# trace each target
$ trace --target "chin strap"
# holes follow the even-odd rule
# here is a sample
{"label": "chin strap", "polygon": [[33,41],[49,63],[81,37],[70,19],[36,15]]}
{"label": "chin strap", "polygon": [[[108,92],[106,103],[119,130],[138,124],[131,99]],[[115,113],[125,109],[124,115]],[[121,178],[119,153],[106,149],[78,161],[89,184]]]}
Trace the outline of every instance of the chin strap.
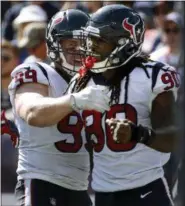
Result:
{"label": "chin strap", "polygon": [[87,71],[93,67],[95,62],[98,60],[94,57],[90,56],[88,56],[88,57],[82,60],[82,62],[83,66],[81,67],[80,68],[78,72],[79,72],[80,76],[80,77],[84,77]]}
{"label": "chin strap", "polygon": [[4,109],[1,113],[1,135],[6,134],[10,135],[11,136],[11,140],[14,147],[17,148],[19,143],[19,135],[16,125],[12,121],[7,119],[5,116],[5,111]]}

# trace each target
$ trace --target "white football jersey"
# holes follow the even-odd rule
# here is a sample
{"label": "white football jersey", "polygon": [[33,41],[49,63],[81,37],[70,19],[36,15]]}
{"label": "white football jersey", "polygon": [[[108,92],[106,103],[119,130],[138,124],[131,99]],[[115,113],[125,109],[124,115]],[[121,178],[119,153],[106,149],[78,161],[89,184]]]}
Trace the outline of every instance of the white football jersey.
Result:
{"label": "white football jersey", "polygon": [[19,85],[24,83],[33,82],[48,85],[49,91],[49,97],[61,97],[67,89],[67,83],[53,68],[46,64],[42,63],[37,64],[33,63],[34,64],[22,64],[15,68],[11,74],[12,80],[9,86],[9,92],[14,113],[15,118],[15,122],[18,128],[20,135],[19,154],[18,167],[17,171],[18,175],[18,179],[32,179],[36,178],[48,181],[66,188],[76,190],[86,190],[88,186],[88,179],[90,163],[89,162],[89,156],[87,150],[82,145],[83,141],[81,135],[78,136],[78,128],[83,127],[82,121],[80,117],[77,113],[73,112],[72,115],[68,116],[58,123],[57,125],[41,128],[28,125],[25,121],[18,116],[15,111],[14,98],[16,90]]}
{"label": "white football jersey", "polygon": [[[94,148],[94,155],[93,160],[94,162],[92,188],[96,191],[105,192],[109,192],[122,190],[126,190],[143,186],[163,176],[164,174],[162,166],[170,159],[170,153],[164,153],[160,152],[140,143],[119,144],[114,142],[109,127],[105,122],[106,119],[115,118],[122,119],[127,118],[133,121],[134,123],[149,127],[151,127],[150,115],[151,111],[152,102],[157,95],[162,92],[172,90],[177,99],[178,81],[175,71],[175,69],[163,64],[159,63],[162,68],[157,74],[151,72],[155,69],[149,68],[157,62],[149,62],[145,64],[149,75],[148,77],[143,68],[136,67],[129,75],[128,92],[128,98],[125,105],[125,77],[121,82],[121,88],[119,104],[113,104],[110,111],[106,112],[103,114],[96,112],[89,112],[85,111],[81,114],[86,120],[86,135],[93,140]],[[92,78],[91,78],[87,85],[88,86],[96,84]],[[111,92],[107,93],[110,97]],[[151,83],[155,81],[155,85]]]}

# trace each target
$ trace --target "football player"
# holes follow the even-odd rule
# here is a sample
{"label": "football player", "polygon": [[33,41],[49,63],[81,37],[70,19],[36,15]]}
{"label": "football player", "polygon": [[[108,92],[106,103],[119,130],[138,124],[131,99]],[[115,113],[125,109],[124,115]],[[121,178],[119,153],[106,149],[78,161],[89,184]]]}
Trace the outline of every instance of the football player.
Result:
{"label": "football player", "polygon": [[[49,56],[54,63],[54,69],[45,63],[22,64],[15,68],[11,74],[12,80],[9,86],[9,92],[14,113],[15,118],[15,122],[19,132],[19,153],[17,173],[18,175],[18,180],[15,191],[17,200],[17,205],[36,206],[47,206],[51,205],[60,206],[91,206],[91,201],[87,193],[89,169],[89,156],[87,150],[82,145],[82,141],[78,135],[84,123],[76,112],[72,112],[74,103],[78,108],[90,110],[94,109],[101,112],[109,109],[108,103],[109,99],[101,90],[94,87],[89,87],[78,93],[71,95],[63,95],[67,87],[70,71],[75,72],[79,70],[81,52],[79,51],[81,27],[85,26],[89,16],[79,10],[71,9],[68,10],[58,12],[51,20],[48,25],[46,36],[48,51]],[[72,116],[67,116],[70,112]]]}
{"label": "football player", "polygon": [[86,123],[85,130],[87,138],[91,139],[94,150],[93,158],[94,166],[92,176],[92,187],[95,192],[95,202],[96,206],[120,206],[124,205],[129,206],[171,206],[173,203],[169,192],[167,183],[164,177],[163,165],[168,161],[176,139],[176,133],[174,107],[177,96],[177,91],[179,87],[179,79],[175,69],[166,64],[158,62],[152,61],[146,56],[141,53],[141,49],[144,37],[144,25],[143,21],[136,11],[123,5],[109,5],[103,7],[92,15],[85,28],[86,43],[84,49],[91,64],[91,69],[84,66],[84,71],[77,76],[74,85],[71,89],[75,93],[88,86],[98,85],[106,90],[110,98],[110,110],[103,113],[92,111],[83,111],[81,115]]}

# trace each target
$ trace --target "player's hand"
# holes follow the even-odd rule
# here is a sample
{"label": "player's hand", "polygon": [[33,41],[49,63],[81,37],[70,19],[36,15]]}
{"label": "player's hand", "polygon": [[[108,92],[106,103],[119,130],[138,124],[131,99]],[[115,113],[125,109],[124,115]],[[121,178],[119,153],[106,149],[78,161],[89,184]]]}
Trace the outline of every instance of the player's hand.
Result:
{"label": "player's hand", "polygon": [[116,141],[118,143],[126,143],[130,142],[131,138],[132,130],[131,132],[131,127],[130,125],[132,122],[126,119],[122,120],[115,119],[111,118],[112,119],[107,119],[106,122],[109,126],[111,131],[111,133],[113,136],[114,141]]}
{"label": "player's hand", "polygon": [[93,110],[98,111],[103,113],[105,111],[109,111],[110,109],[109,103],[110,99],[107,95],[107,91],[97,86],[90,86],[86,88],[77,93],[75,93],[71,94],[72,98],[74,98],[74,103],[77,110]]}

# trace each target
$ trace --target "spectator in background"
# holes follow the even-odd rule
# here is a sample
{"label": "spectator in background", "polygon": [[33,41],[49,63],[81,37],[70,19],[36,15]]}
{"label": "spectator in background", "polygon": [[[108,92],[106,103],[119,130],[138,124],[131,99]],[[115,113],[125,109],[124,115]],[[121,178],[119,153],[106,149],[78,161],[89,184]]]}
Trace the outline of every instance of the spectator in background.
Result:
{"label": "spectator in background", "polygon": [[78,9],[89,14],[91,14],[95,12],[97,10],[103,6],[103,2],[101,1],[96,1],[94,2],[90,1],[74,2],[70,2],[66,1],[65,3],[60,3],[62,4],[61,6],[61,10],[72,9]]}
{"label": "spectator in background", "polygon": [[168,64],[178,69],[179,69],[181,56],[182,35],[182,24],[183,26],[182,18],[180,14],[176,12],[173,12],[164,17],[163,32],[163,40],[160,44],[158,49],[151,54],[151,58],[156,61],[160,61]]}
{"label": "spectator in background", "polygon": [[82,11],[88,14],[89,13],[88,9],[84,4],[84,2],[72,2],[67,1],[65,2],[60,2],[60,10],[75,9],[77,9]]}
{"label": "spectator in background", "polygon": [[47,24],[45,23],[40,23],[36,22],[38,23],[31,23],[24,28],[23,33],[23,37],[19,42],[19,47],[22,48],[26,48],[29,54],[29,55],[24,61],[24,63],[29,63],[36,62],[40,61],[48,63],[45,38],[45,33]]}
{"label": "spectator in background", "polygon": [[154,42],[158,35],[158,32],[154,26],[153,15],[153,2],[146,2],[138,1],[134,3],[133,8],[134,9],[138,12],[145,23],[145,35],[143,44],[142,49],[142,51],[147,54],[149,54],[151,52]]}
{"label": "spectator in background", "polygon": [[157,2],[153,2],[153,6],[154,20],[157,28],[163,28],[164,24],[164,19],[165,15],[166,15],[174,10],[173,9],[174,3],[173,2],[161,1],[155,1]]}
{"label": "spectator in background", "polygon": [[90,15],[95,12],[100,8],[103,6],[103,1],[84,1],[83,3],[82,1],[82,5],[87,9],[88,14],[90,14]]}
{"label": "spectator in background", "polygon": [[[22,37],[23,39],[23,31],[26,26],[31,23],[36,22],[42,22],[46,23],[47,21],[47,16],[45,12],[40,6],[36,5],[29,5],[23,8],[22,8],[18,16],[14,19],[13,23],[14,27],[16,30],[16,40],[19,47],[19,43],[21,39]],[[28,55],[26,50],[22,49],[24,50],[21,50],[21,62],[19,63],[22,63],[27,56]]]}
{"label": "spectator in background", "polygon": [[106,6],[106,5],[115,4],[123,4],[123,5],[128,7],[133,8],[134,2],[135,1],[104,1],[103,5]]}
{"label": "spectator in background", "polygon": [[157,30],[156,29],[151,27],[151,23],[152,24],[150,20],[150,16],[149,16],[146,14],[142,12],[139,12],[139,14],[143,20],[145,24],[145,29],[144,40],[142,48],[142,50],[145,54],[149,54],[151,50],[155,40],[158,34]]}
{"label": "spectator in background", "polygon": [[19,46],[19,42],[23,36],[23,31],[26,26],[31,23],[36,22],[42,22],[46,23],[47,19],[47,16],[45,12],[40,6],[34,5],[30,5],[23,8],[20,13],[17,17],[13,22],[15,29],[16,27],[17,33],[17,38],[18,44]]}
{"label": "spectator in background", "polygon": [[[18,16],[21,10],[25,5],[26,3],[24,2],[20,2],[22,3],[18,3],[10,7],[5,13],[4,18],[2,22],[2,34],[3,38],[9,41],[12,41],[15,37],[15,32],[13,27],[13,23],[14,19]],[[5,4],[2,4],[2,8],[3,6]]]}
{"label": "spectator in background", "polygon": [[30,1],[29,3],[32,5],[36,5],[40,6],[46,13],[47,15],[47,19],[48,23],[49,21],[53,15],[57,13],[59,10],[59,8],[57,8],[57,4],[56,6],[54,2],[44,1]]}
{"label": "spectator in background", "polygon": [[8,93],[8,86],[11,80],[11,79],[10,75],[12,71],[19,63],[19,51],[17,47],[10,42],[6,40],[2,40],[1,47],[1,79],[2,83],[1,98],[1,109],[10,109],[11,107],[11,106]]}
{"label": "spectator in background", "polygon": [[152,22],[152,27],[153,25],[152,19],[153,13],[153,8],[152,10],[153,6],[153,2],[149,1],[135,1],[133,5],[133,9],[137,11],[137,12],[141,12],[148,16],[149,17],[151,22]]}
{"label": "spectator in background", "polygon": [[[1,108],[2,110],[6,110],[6,117],[9,119],[13,120],[13,117],[10,100],[8,92],[8,86],[11,80],[11,76],[10,75],[12,71],[19,63],[19,50],[17,46],[6,40],[2,40],[1,45],[1,86],[2,84],[1,93]],[[5,134],[1,136],[1,153],[2,157],[7,157],[1,159],[1,188],[2,192],[13,192],[13,189],[16,182],[16,174],[15,169],[16,171],[17,157],[17,151],[13,148],[10,140],[10,136],[6,134]]]}
{"label": "spectator in background", "polygon": [[153,2],[153,8],[154,20],[155,26],[157,30],[158,34],[154,41],[153,48],[152,46],[151,52],[155,51],[162,40],[161,41],[162,32],[164,21],[164,16],[173,11],[174,2],[164,1],[156,1],[158,2]]}
{"label": "spectator in background", "polygon": [[[15,30],[13,26],[13,22],[15,18],[19,15],[20,11],[25,7],[31,5],[35,5],[39,6],[45,11],[47,16],[47,20],[49,21],[52,16],[57,12],[59,11],[59,9],[55,4],[55,2],[41,1],[28,1],[24,2],[18,1],[11,1],[13,2],[4,2],[2,5],[3,15],[2,13],[3,24],[2,28],[3,32],[3,38],[10,41],[14,39],[15,37]],[[7,11],[6,8],[7,6],[8,7],[11,6]],[[6,7],[4,6],[5,3],[6,3]],[[42,16],[42,13],[41,14]],[[26,18],[26,15],[25,16]]]}
{"label": "spectator in background", "polygon": [[67,2],[61,2],[61,6],[60,10],[74,9],[76,8],[77,4],[77,2],[65,1]]}

